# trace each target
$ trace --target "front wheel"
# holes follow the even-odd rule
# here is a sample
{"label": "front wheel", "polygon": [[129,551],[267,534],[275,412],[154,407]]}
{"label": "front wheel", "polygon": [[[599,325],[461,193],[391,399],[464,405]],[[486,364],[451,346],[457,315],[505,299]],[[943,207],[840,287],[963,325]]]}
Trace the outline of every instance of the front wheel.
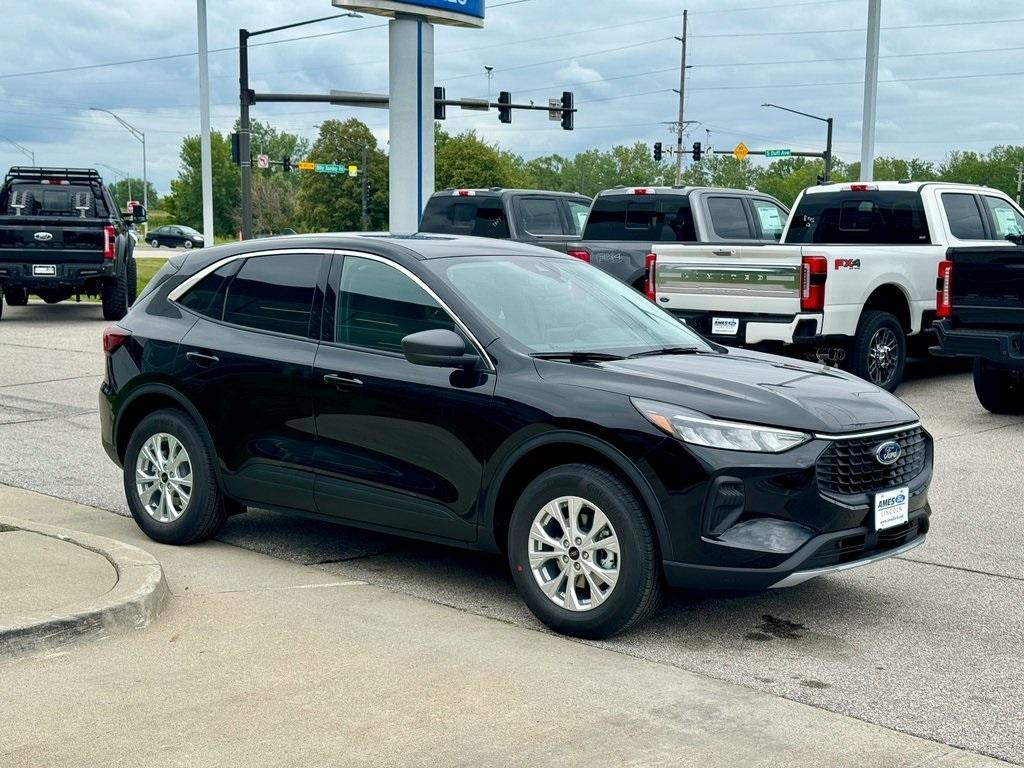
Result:
{"label": "front wheel", "polygon": [[1017,414],[1024,413],[1024,372],[1003,366],[984,359],[979,358],[975,360],[973,377],[975,390],[980,403],[989,412],[997,414]]}
{"label": "front wheel", "polygon": [[192,241],[188,240],[184,240],[183,247],[187,250],[188,250],[192,249],[193,245]]}
{"label": "front wheel", "polygon": [[508,557],[514,581],[525,602],[538,619],[558,633],[599,640],[626,631],[644,620],[656,609],[661,597],[661,575],[655,539],[645,513],[634,492],[616,475],[593,465],[577,464],[557,467],[542,474],[527,487],[515,506],[508,532]]}
{"label": "front wheel", "polygon": [[897,318],[889,312],[871,310],[863,313],[859,322],[857,331],[845,360],[847,369],[852,373],[890,392],[895,391],[902,380],[906,363],[907,337]]}

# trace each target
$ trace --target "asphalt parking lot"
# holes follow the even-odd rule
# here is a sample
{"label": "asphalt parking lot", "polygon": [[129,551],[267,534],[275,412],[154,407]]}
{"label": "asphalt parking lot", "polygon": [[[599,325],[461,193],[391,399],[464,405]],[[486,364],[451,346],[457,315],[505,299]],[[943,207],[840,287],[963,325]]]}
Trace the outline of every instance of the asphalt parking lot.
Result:
{"label": "asphalt parking lot", "polygon": [[[915,407],[936,439],[936,472],[931,496],[934,514],[928,542],[906,556],[868,568],[814,581],[786,591],[736,595],[673,594],[655,617],[640,630],[601,645],[628,654],[734,682],[923,737],[1024,764],[1024,678],[1020,656],[1024,636],[1024,530],[1018,522],[1024,460],[1020,452],[1024,418],[992,416],[979,407],[964,365],[919,359],[899,394]],[[33,303],[23,308],[6,307],[0,326],[0,481],[127,515],[119,473],[99,446],[96,401],[103,366],[99,338],[103,323],[98,305],[66,303],[54,306]],[[479,555],[258,511],[231,520],[220,537],[221,541],[509,623],[540,629],[516,594],[501,561]]]}

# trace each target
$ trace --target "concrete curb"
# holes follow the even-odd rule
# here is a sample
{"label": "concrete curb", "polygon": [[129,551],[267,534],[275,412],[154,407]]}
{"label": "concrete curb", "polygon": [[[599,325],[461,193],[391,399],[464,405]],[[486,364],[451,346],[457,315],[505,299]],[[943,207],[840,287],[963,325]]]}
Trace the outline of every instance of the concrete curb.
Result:
{"label": "concrete curb", "polygon": [[116,570],[117,580],[113,588],[102,596],[61,608],[59,612],[43,612],[19,615],[11,619],[0,619],[0,655],[11,654],[63,645],[82,638],[99,637],[113,632],[144,628],[154,621],[165,605],[170,595],[161,565],[152,555],[136,547],[103,537],[52,526],[0,516],[0,530],[20,530],[76,545],[106,558]]}

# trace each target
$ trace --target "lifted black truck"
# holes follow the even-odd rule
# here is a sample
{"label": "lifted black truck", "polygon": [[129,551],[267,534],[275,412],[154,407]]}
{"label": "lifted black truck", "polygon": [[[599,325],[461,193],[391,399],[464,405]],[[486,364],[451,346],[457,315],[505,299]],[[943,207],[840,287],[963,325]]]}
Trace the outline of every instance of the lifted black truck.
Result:
{"label": "lifted black truck", "polygon": [[[937,286],[937,319],[934,325],[940,345],[932,350],[936,355],[974,357],[974,385],[980,404],[992,413],[1024,414],[1024,247],[955,247],[948,250],[946,259],[940,263]],[[1024,220],[1020,220],[1018,231],[1024,231]],[[1020,241],[1020,234],[1012,239]]]}
{"label": "lifted black truck", "polygon": [[[120,213],[97,171],[90,169],[14,167],[8,172],[0,192],[0,318],[4,301],[11,306],[24,306],[32,293],[49,304],[84,295],[101,297],[104,320],[121,320],[136,297],[136,269],[129,221]],[[145,222],[146,211],[138,205],[131,215],[131,222]]]}

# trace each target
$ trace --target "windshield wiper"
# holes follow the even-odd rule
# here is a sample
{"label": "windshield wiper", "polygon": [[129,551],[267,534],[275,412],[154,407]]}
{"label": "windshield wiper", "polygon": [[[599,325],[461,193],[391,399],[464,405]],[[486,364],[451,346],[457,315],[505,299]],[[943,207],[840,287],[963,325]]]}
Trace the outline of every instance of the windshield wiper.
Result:
{"label": "windshield wiper", "polygon": [[567,351],[565,352],[556,352],[534,353],[530,356],[536,359],[547,360],[567,360],[571,362],[606,361],[619,360],[625,359],[623,356],[610,353],[600,352],[576,351]]}
{"label": "windshield wiper", "polygon": [[630,355],[629,359],[667,355],[673,355],[696,354],[704,351],[698,347],[665,347],[663,348],[655,349]]}

